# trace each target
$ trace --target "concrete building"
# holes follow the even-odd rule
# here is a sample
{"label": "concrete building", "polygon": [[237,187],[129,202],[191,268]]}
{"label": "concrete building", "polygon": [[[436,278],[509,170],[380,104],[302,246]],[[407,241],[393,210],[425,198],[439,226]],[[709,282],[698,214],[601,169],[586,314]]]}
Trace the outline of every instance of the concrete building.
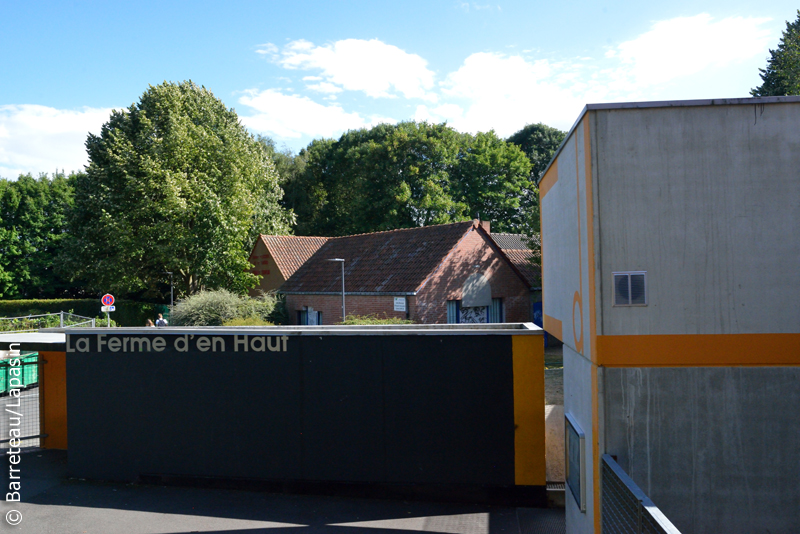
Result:
{"label": "concrete building", "polygon": [[682,533],[797,532],[800,524],[800,154],[800,97],[769,98],[587,105],[540,181],[545,330],[563,340],[565,411],[569,422],[585,435],[585,450],[570,457],[574,476],[584,482],[583,512],[568,487],[566,508],[568,533],[601,532],[602,454],[614,455],[618,463]]}
{"label": "concrete building", "polygon": [[530,285],[526,277],[491,238],[489,223],[476,221],[465,222],[330,238],[281,287],[280,292],[286,295],[286,304],[291,324],[334,324],[341,321],[341,264],[329,261],[334,258],[345,259],[346,311],[348,315],[372,315],[410,319],[418,323],[480,323],[525,322],[530,321]]}

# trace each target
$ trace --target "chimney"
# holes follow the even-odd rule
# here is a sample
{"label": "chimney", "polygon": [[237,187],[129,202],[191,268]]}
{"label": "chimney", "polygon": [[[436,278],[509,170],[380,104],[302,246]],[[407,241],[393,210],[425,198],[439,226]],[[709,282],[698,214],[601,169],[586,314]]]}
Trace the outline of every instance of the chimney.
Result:
{"label": "chimney", "polygon": [[478,218],[474,219],[473,219],[472,223],[474,229],[477,229],[480,225],[487,234],[491,234],[490,227],[491,223],[488,221],[482,221]]}

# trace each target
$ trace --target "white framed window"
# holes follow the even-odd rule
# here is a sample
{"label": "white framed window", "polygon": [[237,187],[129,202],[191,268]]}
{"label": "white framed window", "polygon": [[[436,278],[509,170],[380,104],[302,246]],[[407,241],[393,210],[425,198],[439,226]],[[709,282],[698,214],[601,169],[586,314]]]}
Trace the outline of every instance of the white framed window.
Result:
{"label": "white framed window", "polygon": [[629,271],[625,272],[613,272],[613,306],[647,306],[646,271]]}

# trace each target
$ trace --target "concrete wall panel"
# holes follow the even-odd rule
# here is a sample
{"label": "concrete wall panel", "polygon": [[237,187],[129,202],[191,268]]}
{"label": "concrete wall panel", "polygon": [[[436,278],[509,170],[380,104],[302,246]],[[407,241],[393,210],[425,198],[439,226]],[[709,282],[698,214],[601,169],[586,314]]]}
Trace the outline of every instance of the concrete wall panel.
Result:
{"label": "concrete wall panel", "polygon": [[754,367],[716,368],[610,368],[605,370],[605,452],[616,456],[619,464],[682,532],[707,533],[796,532],[800,521],[800,400],[800,367]]}
{"label": "concrete wall panel", "polygon": [[[800,333],[800,268],[800,136],[800,102],[783,104],[596,110],[597,175],[602,264],[602,335],[655,334]],[[648,307],[612,307],[612,271],[647,270]],[[562,152],[558,165],[573,158]]]}
{"label": "concrete wall panel", "polygon": [[594,532],[594,484],[592,462],[594,440],[592,422],[592,386],[591,381],[592,363],[565,344],[563,348],[564,374],[564,383],[570,386],[564,390],[564,411],[571,414],[576,420],[585,434],[585,451],[583,475],[586,479],[586,513],[581,512],[568,487],[566,491],[565,500],[567,532],[573,534]]}
{"label": "concrete wall panel", "polygon": [[561,151],[558,161],[558,180],[542,199],[543,282],[545,286],[543,305],[544,314],[561,322],[562,330],[562,341],[580,353],[589,356],[590,323],[589,318],[589,276],[585,170],[584,131],[580,126],[572,134]]}

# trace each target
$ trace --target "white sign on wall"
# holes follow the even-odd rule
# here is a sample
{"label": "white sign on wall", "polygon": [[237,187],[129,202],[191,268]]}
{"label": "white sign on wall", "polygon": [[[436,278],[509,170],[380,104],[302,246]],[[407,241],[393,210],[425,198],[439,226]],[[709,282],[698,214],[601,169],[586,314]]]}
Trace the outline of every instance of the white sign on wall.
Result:
{"label": "white sign on wall", "polygon": [[394,297],[394,311],[398,311],[403,312],[407,311],[406,308],[406,301],[405,297]]}

